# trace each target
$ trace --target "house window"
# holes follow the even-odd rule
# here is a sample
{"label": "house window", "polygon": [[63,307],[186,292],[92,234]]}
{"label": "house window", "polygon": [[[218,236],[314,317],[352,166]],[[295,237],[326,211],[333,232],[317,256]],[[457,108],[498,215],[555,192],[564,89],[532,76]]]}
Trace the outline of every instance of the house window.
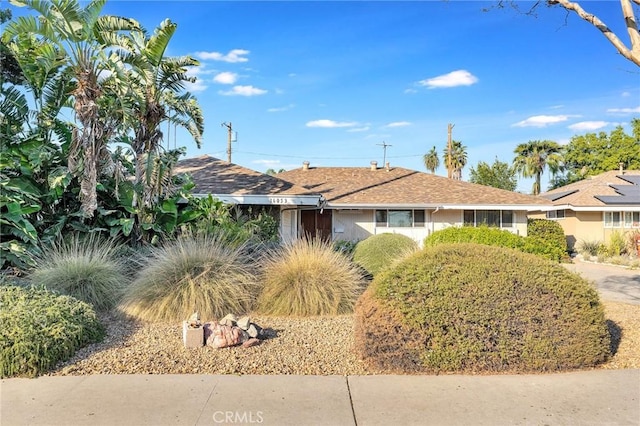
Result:
{"label": "house window", "polygon": [[502,216],[502,221],[501,226],[506,228],[507,227],[511,228],[513,225],[513,211],[509,210],[505,210],[501,212]]}
{"label": "house window", "polygon": [[425,214],[424,210],[376,210],[375,213],[376,227],[423,227],[425,223]]}
{"label": "house window", "polygon": [[463,210],[463,222],[465,226],[485,226],[503,228],[513,228],[513,220],[514,214],[512,210]]}
{"label": "house window", "polygon": [[640,211],[636,211],[632,212],[624,212],[624,227],[627,228],[640,228]]}
{"label": "house window", "polygon": [[546,214],[546,218],[549,219],[564,219],[565,217],[565,210],[556,210],[552,211],[547,211]]}
{"label": "house window", "polygon": [[619,228],[621,225],[621,212],[604,212],[604,226],[607,228]]}

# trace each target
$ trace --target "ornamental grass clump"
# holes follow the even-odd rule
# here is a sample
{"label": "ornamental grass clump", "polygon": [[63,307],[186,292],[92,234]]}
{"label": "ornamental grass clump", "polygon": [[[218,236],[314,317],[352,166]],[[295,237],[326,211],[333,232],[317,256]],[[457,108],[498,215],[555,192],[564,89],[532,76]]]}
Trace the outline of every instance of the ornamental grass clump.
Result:
{"label": "ornamental grass clump", "polygon": [[51,369],[59,362],[70,358],[76,350],[88,344],[102,340],[104,336],[104,328],[99,321],[94,310],[91,306],[72,297],[59,295],[44,289],[29,288],[2,284],[0,288],[0,359],[0,377],[26,376],[34,377]]}
{"label": "ornamental grass clump", "polygon": [[394,262],[411,253],[417,249],[417,243],[409,237],[401,234],[383,233],[368,237],[364,240],[357,243],[353,256],[354,262],[361,266],[370,274],[374,276],[386,268],[392,265]]}
{"label": "ornamental grass clump", "polygon": [[452,372],[542,372],[591,367],[603,362],[610,356],[610,337],[601,303],[593,286],[587,281],[556,263],[511,249],[474,244],[439,244],[418,252],[374,279],[368,290],[360,298],[356,306],[356,348],[362,358],[374,369],[389,372],[425,372],[429,373]]}
{"label": "ornamental grass clump", "polygon": [[119,308],[121,312],[137,319],[156,322],[184,320],[195,312],[199,312],[202,319],[220,319],[229,313],[238,314],[248,313],[251,309],[259,288],[256,276],[256,261],[249,256],[244,243],[231,241],[223,235],[216,234],[207,236],[182,237],[152,249],[143,263],[136,280],[127,288]]}
{"label": "ornamental grass clump", "polygon": [[353,264],[346,255],[335,250],[331,243],[316,239],[301,239],[284,245],[281,249],[271,252],[264,265],[262,274],[263,288],[258,301],[258,311],[263,314],[281,316],[307,316],[344,314],[353,312],[353,307],[358,296],[364,288],[364,279],[360,268]]}
{"label": "ornamental grass clump", "polygon": [[108,310],[118,303],[124,289],[130,281],[128,274],[129,267],[124,257],[120,255],[122,248],[112,240],[93,235],[83,238],[75,235],[68,239],[44,247],[35,260],[35,265],[27,275],[32,286],[41,287],[74,297],[82,301],[89,303],[102,312]]}

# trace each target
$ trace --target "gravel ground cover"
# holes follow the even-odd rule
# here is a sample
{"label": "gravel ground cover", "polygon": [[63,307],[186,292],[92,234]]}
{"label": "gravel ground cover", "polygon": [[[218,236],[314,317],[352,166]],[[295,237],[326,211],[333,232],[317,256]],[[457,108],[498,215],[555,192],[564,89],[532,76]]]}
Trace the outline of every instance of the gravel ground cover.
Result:
{"label": "gravel ground cover", "polygon": [[[266,329],[268,337],[261,345],[249,348],[238,347],[219,349],[208,347],[189,349],[182,347],[182,324],[161,324],[139,323],[108,315],[102,317],[109,333],[103,342],[85,347],[51,373],[55,375],[118,374],[282,374],[305,375],[354,375],[377,374],[365,367],[355,354],[353,343],[353,329],[354,323],[352,315],[306,318],[276,317],[255,317],[251,319]],[[601,367],[608,369],[640,368],[640,306],[614,302],[604,302],[608,319],[613,323],[614,340],[618,339],[617,350],[613,358]]]}

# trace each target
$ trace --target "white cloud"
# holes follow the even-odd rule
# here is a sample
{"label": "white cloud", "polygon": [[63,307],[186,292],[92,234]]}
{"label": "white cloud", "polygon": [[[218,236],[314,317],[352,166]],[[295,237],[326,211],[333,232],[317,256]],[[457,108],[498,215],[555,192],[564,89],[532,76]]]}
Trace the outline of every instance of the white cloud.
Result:
{"label": "white cloud", "polygon": [[346,130],[349,132],[364,132],[369,130],[370,128],[369,126],[365,126],[363,127],[353,128]]}
{"label": "white cloud", "polygon": [[622,114],[629,114],[640,113],[640,106],[633,108],[613,108],[607,109],[607,113]]}
{"label": "white cloud", "polygon": [[410,89],[405,89],[404,92],[406,94],[412,94],[417,93],[419,92],[415,89],[409,88]]}
{"label": "white cloud", "polygon": [[218,83],[223,84],[233,84],[237,81],[238,77],[239,76],[235,73],[231,72],[222,72],[214,76],[213,80]]}
{"label": "white cloud", "polygon": [[289,105],[281,107],[276,107],[267,109],[267,112],[281,112],[286,111],[295,107],[295,105],[293,104],[289,104]]}
{"label": "white cloud", "polygon": [[599,129],[605,127],[611,123],[604,121],[582,121],[584,122],[579,122],[568,126],[569,129],[576,131],[591,131]]}
{"label": "white cloud", "polygon": [[512,125],[514,127],[545,127],[549,125],[558,123],[563,122],[567,120],[572,117],[576,117],[578,116],[562,115],[539,115],[537,116],[533,116]]}
{"label": "white cloud", "polygon": [[410,124],[412,123],[405,121],[400,121],[398,122],[392,122],[384,126],[386,128],[404,127],[412,125]]}
{"label": "white cloud", "polygon": [[195,93],[196,92],[201,92],[207,89],[208,86],[205,84],[203,80],[199,79],[197,79],[194,83],[188,82],[185,83],[185,90],[189,92]]}
{"label": "white cloud", "polygon": [[219,94],[227,96],[253,96],[266,94],[268,90],[260,89],[250,85],[246,86],[236,85],[231,90],[227,91],[219,91]]}
{"label": "white cloud", "polygon": [[295,77],[298,75],[295,73],[289,73],[288,76],[291,77]]}
{"label": "white cloud", "polygon": [[554,106],[550,106],[549,109],[560,109],[564,108],[564,105],[552,105]]}
{"label": "white cloud", "polygon": [[218,52],[208,52],[200,51],[195,53],[195,56],[203,60],[211,60],[227,62],[232,63],[247,62],[249,58],[243,57],[251,52],[243,49],[234,49],[225,54]]}
{"label": "white cloud", "polygon": [[445,88],[461,86],[469,86],[478,82],[478,78],[465,70],[457,70],[446,74],[431,78],[419,81],[418,84],[422,86],[426,86],[430,88]]}
{"label": "white cloud", "polygon": [[358,125],[358,122],[338,122],[331,120],[325,119],[316,120],[307,122],[306,125],[307,127],[330,128],[340,128],[353,127]]}
{"label": "white cloud", "polygon": [[623,92],[621,94],[622,97],[627,97],[631,96],[631,93],[627,91]]}

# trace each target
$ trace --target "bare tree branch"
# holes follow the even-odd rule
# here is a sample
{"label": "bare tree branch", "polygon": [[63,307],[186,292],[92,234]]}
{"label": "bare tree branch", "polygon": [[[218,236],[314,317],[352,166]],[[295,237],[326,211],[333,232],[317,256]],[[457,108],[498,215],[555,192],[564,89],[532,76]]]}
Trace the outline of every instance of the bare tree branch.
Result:
{"label": "bare tree branch", "polygon": [[596,16],[585,11],[577,2],[573,2],[569,0],[548,0],[549,5],[559,5],[570,11],[575,12],[579,17],[588,22],[598,29],[614,46],[623,56],[640,67],[640,35],[631,3],[632,1],[637,4],[640,4],[640,0],[620,0],[625,21],[631,44],[631,48],[628,48],[620,39],[607,25]]}

